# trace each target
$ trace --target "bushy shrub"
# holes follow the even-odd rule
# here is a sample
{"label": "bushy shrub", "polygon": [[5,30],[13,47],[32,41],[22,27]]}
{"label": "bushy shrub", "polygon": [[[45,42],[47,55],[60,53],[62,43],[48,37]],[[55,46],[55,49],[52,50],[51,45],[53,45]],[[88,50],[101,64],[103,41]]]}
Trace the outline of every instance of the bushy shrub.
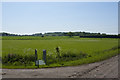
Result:
{"label": "bushy shrub", "polygon": [[47,63],[48,65],[53,63],[57,63],[69,61],[76,60],[83,58],[89,57],[92,56],[85,53],[79,52],[81,53],[74,53],[70,51],[65,52],[59,53],[61,54],[59,58],[56,52],[56,55],[47,55]]}
{"label": "bushy shrub", "polygon": [[21,64],[19,65],[24,64],[25,65],[30,64],[30,63],[35,61],[35,56],[33,55],[25,55],[13,54],[9,54],[7,55],[2,57],[2,63],[5,64],[14,64],[12,65]]}

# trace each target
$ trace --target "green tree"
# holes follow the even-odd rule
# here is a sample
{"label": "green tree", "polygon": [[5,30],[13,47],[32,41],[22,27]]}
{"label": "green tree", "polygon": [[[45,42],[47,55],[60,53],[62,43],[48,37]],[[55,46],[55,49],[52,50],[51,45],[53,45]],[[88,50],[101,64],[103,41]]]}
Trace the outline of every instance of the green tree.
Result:
{"label": "green tree", "polygon": [[72,32],[68,32],[68,36],[72,37],[73,35],[74,37],[74,33]]}

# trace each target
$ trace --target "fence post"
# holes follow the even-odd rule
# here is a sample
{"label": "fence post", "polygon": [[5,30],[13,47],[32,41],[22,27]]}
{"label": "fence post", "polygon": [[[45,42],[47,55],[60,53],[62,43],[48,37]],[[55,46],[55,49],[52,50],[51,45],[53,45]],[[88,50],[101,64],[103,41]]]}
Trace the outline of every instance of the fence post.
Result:
{"label": "fence post", "polygon": [[37,56],[37,49],[35,49],[35,66],[37,66],[36,63],[38,57]]}
{"label": "fence post", "polygon": [[43,50],[43,59],[46,65],[46,50]]}
{"label": "fence post", "polygon": [[35,49],[35,62],[37,59],[37,49]]}

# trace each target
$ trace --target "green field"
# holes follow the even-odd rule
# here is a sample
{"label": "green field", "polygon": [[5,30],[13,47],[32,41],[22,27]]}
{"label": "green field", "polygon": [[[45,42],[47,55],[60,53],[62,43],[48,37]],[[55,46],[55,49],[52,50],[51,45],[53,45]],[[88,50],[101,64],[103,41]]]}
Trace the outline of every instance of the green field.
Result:
{"label": "green field", "polygon": [[[50,36],[40,37],[25,36],[23,37],[2,37],[2,54],[3,64],[3,68],[37,68],[37,66],[35,66],[34,59],[35,49],[37,49],[38,53],[38,58],[41,59],[42,59],[43,50],[44,48],[47,52],[47,65],[43,65],[39,67],[49,67],[66,66],[73,66],[77,65],[90,63],[103,60],[109,58],[118,54],[118,39],[102,38],[81,38],[76,36],[72,37],[71,38],[67,36],[55,37]],[[15,54],[14,60],[12,61],[8,60],[8,54]],[[59,47],[60,55],[59,57],[56,51],[56,47]],[[16,57],[20,57],[17,61]],[[25,61],[26,59],[26,63]]]}

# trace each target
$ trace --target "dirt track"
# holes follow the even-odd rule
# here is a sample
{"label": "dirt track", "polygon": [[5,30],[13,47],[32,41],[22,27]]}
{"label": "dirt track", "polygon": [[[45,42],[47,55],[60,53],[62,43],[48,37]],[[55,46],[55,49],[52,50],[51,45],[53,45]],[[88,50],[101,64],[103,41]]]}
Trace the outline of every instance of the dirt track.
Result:
{"label": "dirt track", "polygon": [[113,57],[104,61],[94,63],[78,66],[65,67],[51,68],[33,69],[3,69],[2,72],[3,70],[2,77],[5,78],[118,78],[118,56],[114,56],[116,57]]}

